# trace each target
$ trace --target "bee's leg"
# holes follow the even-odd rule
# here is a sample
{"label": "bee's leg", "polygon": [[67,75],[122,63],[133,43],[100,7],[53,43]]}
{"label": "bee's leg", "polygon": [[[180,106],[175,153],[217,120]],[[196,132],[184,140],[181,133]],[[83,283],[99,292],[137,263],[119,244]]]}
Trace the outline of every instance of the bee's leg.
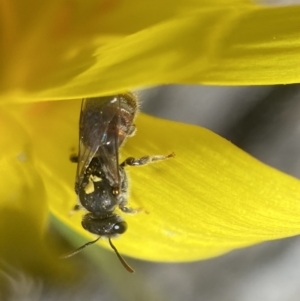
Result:
{"label": "bee's leg", "polygon": [[131,125],[129,129],[127,134],[129,138],[130,137],[131,137],[135,135],[136,131],[136,127],[133,123],[133,125]]}
{"label": "bee's leg", "polygon": [[82,206],[79,204],[77,204],[70,210],[69,215],[70,216],[71,216],[78,211],[82,209]]}
{"label": "bee's leg", "polygon": [[122,162],[120,166],[122,167],[129,166],[139,166],[146,165],[152,163],[154,163],[160,161],[167,160],[167,159],[175,157],[175,153],[171,153],[171,154],[165,156],[163,155],[150,156],[146,156],[139,158],[135,158],[131,157],[127,158],[124,162]]}
{"label": "bee's leg", "polygon": [[78,155],[73,154],[71,155],[70,156],[70,161],[73,163],[78,163]]}
{"label": "bee's leg", "polygon": [[82,208],[81,205],[77,204],[73,207],[73,211],[78,211]]}
{"label": "bee's leg", "polygon": [[120,210],[124,212],[125,213],[131,214],[135,214],[141,211],[143,210],[138,208],[136,209],[129,207],[125,206],[127,205],[127,202],[121,202],[119,205]]}

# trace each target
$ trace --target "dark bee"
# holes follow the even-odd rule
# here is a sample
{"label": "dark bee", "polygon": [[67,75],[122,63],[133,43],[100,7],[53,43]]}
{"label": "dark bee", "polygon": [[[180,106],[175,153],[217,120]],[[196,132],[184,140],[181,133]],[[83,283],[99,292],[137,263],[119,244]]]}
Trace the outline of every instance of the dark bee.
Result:
{"label": "dark bee", "polygon": [[135,128],[134,122],[138,109],[137,101],[133,93],[128,93],[113,96],[83,99],[82,104],[80,117],[79,140],[79,157],[73,156],[70,161],[77,162],[77,169],[75,187],[75,191],[78,196],[80,204],[75,206],[75,210],[83,208],[90,212],[83,217],[82,224],[83,228],[92,233],[99,235],[97,239],[82,246],[64,257],[72,256],[87,246],[97,241],[102,237],[108,238],[110,245],[113,249],[124,266],[130,272],[134,272],[120,255],[112,243],[111,238],[116,236],[125,232],[127,228],[127,223],[114,211],[118,208],[126,213],[133,213],[137,211],[127,206],[128,193],[127,195],[128,182],[124,167],[128,165],[133,166],[138,166],[170,158],[175,154],[164,156],[160,155],[156,156],[147,156],[137,159],[129,157],[123,163],[119,164],[119,150],[122,146],[127,138],[135,134]]}

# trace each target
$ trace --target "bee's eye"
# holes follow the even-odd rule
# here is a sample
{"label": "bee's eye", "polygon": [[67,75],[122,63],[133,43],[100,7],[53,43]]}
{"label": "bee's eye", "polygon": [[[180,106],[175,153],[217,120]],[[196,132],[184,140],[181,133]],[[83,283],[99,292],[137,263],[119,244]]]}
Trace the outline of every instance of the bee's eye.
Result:
{"label": "bee's eye", "polygon": [[123,221],[121,222],[119,222],[114,225],[113,228],[115,234],[120,234],[124,233],[127,229],[127,223]]}

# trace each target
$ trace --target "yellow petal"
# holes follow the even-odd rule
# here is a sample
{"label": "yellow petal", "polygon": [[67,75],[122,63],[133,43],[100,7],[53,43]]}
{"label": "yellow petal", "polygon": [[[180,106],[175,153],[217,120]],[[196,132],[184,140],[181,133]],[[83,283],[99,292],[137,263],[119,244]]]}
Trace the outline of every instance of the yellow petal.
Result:
{"label": "yellow petal", "polygon": [[[204,128],[162,120],[142,115],[137,124],[139,131],[137,136],[129,140],[125,150],[127,155],[137,156],[142,153],[168,152],[173,149],[177,154],[174,160],[137,170],[132,170],[133,200],[140,200],[150,216],[130,217],[130,226],[140,230],[129,232],[124,243],[117,243],[120,249],[132,248],[131,252],[126,254],[154,260],[175,261],[183,261],[207,258],[241,247],[264,241],[298,234],[300,230],[300,185],[299,181],[260,162],[236,147],[228,141]],[[149,225],[155,229],[148,230]]]}
{"label": "yellow petal", "polygon": [[[176,153],[176,158],[166,161],[142,167],[127,167],[131,180],[130,206],[145,210],[133,216],[129,215],[124,216],[129,226],[128,231],[114,242],[121,253],[138,258],[159,261],[191,261],[215,256],[231,250],[264,241],[296,235],[300,232],[300,185],[299,181],[272,168],[265,165],[239,149],[226,140],[208,130],[195,126],[163,120],[141,114],[137,121],[137,135],[129,139],[122,152],[123,159],[129,156],[139,157],[149,155]],[[35,148],[38,155],[39,165],[49,196],[51,212],[61,221],[86,237],[88,241],[94,238],[80,226],[82,212],[70,217],[69,213],[75,203],[76,197],[73,189],[76,166],[69,162],[68,157],[77,143],[78,119],[80,102],[66,101],[29,105],[19,116],[36,142]],[[101,243],[108,247],[107,242]]]}
{"label": "yellow petal", "polygon": [[17,120],[11,117],[2,110],[0,112],[0,147],[1,151],[0,164],[1,174],[0,205],[0,238],[1,244],[0,253],[1,261],[0,266],[7,264],[25,268],[28,270],[36,272],[44,268],[43,264],[45,263],[41,257],[45,254],[42,246],[43,234],[45,229],[48,207],[45,197],[45,189],[41,178],[36,168],[29,137]]}
{"label": "yellow petal", "polygon": [[54,242],[53,235],[49,235],[48,227],[49,205],[49,195],[39,167],[39,161],[29,132],[26,131],[26,126],[22,125],[22,120],[20,112],[15,119],[13,115],[19,111],[12,108],[13,114],[9,114],[9,109],[2,106],[0,110],[0,181],[1,185],[0,194],[0,239],[1,243],[0,254],[0,270],[1,286],[4,279],[9,275],[21,272],[25,275],[30,275],[36,277],[50,278],[58,282],[69,277],[74,273],[73,269],[66,260],[63,262],[58,258],[60,254],[56,249],[58,244]]}
{"label": "yellow petal", "polygon": [[114,1],[91,1],[87,3],[54,1],[46,2],[26,1],[26,10],[20,1],[2,1],[1,20],[4,33],[1,37],[0,48],[2,63],[0,74],[0,92],[6,95],[6,100],[60,99],[87,96],[96,96],[113,93],[136,87],[167,83],[262,84],[291,83],[300,81],[299,55],[299,20],[300,6],[271,8],[259,6],[243,0],[221,1],[172,1],[146,0],[142,2],[134,0]]}

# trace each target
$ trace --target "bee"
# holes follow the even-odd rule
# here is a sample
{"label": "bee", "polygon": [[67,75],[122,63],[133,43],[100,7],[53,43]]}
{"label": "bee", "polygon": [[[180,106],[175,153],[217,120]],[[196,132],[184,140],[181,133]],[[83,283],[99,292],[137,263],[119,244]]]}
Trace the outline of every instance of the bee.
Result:
{"label": "bee", "polygon": [[134,273],[133,269],[129,266],[121,256],[110,239],[126,232],[127,224],[122,217],[115,212],[117,208],[126,213],[134,213],[138,211],[128,206],[128,179],[125,170],[125,166],[139,166],[167,159],[174,157],[174,153],[168,155],[146,156],[139,158],[128,157],[124,162],[119,163],[119,151],[129,137],[133,136],[136,130],[134,122],[138,111],[138,105],[137,100],[134,94],[128,93],[104,97],[90,98],[83,99],[81,109],[79,131],[79,152],[78,156],[72,156],[71,161],[77,163],[77,168],[75,186],[75,191],[78,196],[79,204],[74,207],[75,210],[84,209],[89,212],[83,217],[82,224],[84,229],[99,236],[96,240],[87,243],[63,257],[69,257],[77,253],[89,245],[95,243],[102,237],[108,238],[109,244],[127,271]]}

